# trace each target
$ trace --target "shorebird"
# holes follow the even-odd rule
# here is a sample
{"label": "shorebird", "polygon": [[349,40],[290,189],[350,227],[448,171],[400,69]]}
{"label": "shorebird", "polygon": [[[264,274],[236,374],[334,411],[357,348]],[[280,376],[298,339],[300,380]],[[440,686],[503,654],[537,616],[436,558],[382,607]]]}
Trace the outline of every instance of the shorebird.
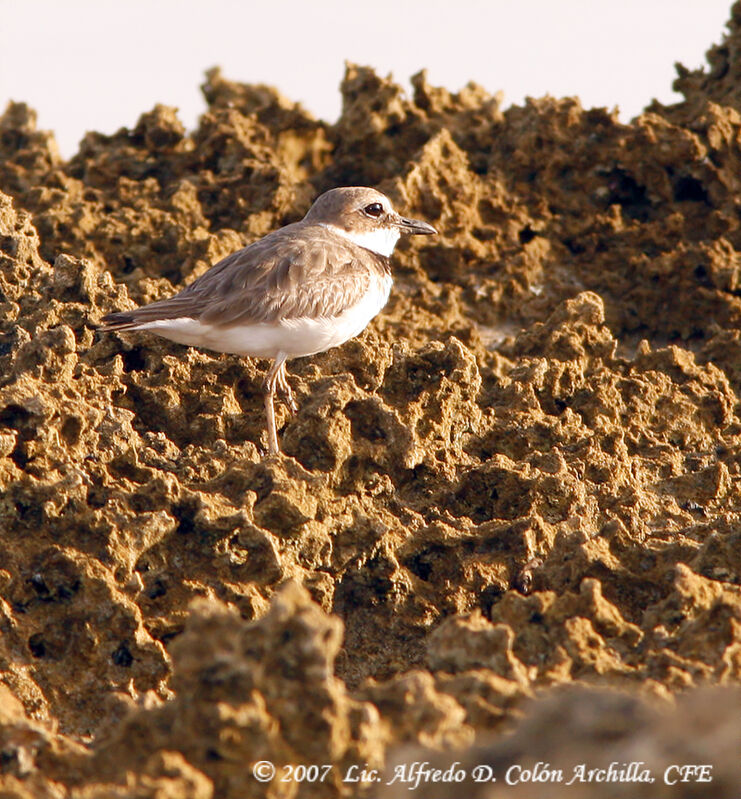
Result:
{"label": "shorebird", "polygon": [[359,334],[386,304],[392,283],[390,257],[401,234],[434,234],[438,231],[425,222],[406,218],[396,213],[388,197],[370,187],[335,188],[319,196],[301,221],[283,227],[221,260],[178,294],[133,310],[108,314],[103,319],[102,331],[146,330],[175,342],[216,351],[273,360],[263,383],[269,455],[279,453],[274,407],[276,389],[293,411],[297,410],[287,378],[285,363],[290,358],[313,355],[339,345]]}

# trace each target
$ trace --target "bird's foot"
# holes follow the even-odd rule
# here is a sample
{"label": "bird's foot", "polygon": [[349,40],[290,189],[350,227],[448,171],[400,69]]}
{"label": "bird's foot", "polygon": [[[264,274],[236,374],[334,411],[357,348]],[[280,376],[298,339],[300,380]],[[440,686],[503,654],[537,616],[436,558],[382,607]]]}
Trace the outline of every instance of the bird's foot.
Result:
{"label": "bird's foot", "polygon": [[299,411],[299,407],[292,395],[286,396],[288,397],[283,397],[283,402],[288,408],[291,414],[295,414]]}
{"label": "bird's foot", "polygon": [[295,400],[291,388],[285,381],[283,384],[279,384],[277,388],[277,392],[281,400],[288,408],[292,414],[297,413],[299,406]]}

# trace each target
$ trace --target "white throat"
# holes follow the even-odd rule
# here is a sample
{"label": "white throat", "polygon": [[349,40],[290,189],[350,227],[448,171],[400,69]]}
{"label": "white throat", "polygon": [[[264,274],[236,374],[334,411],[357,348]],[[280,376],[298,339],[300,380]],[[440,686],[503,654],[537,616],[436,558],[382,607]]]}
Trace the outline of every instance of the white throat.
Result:
{"label": "white throat", "polygon": [[389,227],[379,228],[373,231],[361,232],[350,232],[333,225],[325,224],[324,226],[334,233],[343,237],[364,248],[386,257],[390,257],[400,236],[400,231],[395,227]]}

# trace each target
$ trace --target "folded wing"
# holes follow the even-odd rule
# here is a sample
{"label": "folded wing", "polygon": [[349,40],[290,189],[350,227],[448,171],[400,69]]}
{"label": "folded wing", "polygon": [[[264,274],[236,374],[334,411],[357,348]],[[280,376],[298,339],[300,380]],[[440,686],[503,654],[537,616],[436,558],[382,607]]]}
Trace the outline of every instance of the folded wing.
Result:
{"label": "folded wing", "polygon": [[225,258],[175,296],[129,311],[109,314],[103,318],[104,330],[134,329],[149,322],[187,317],[213,325],[231,326],[261,322],[272,323],[303,317],[334,317],[359,302],[375,281],[382,280],[390,273],[388,259],[345,240],[321,226],[298,223],[281,229]]}

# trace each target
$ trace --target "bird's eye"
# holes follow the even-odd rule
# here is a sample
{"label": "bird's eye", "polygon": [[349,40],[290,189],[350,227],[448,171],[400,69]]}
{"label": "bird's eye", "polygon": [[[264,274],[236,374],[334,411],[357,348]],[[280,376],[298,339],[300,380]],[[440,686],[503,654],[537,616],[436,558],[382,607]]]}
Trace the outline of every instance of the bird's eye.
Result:
{"label": "bird's eye", "polygon": [[376,202],[368,205],[363,209],[364,213],[372,217],[376,218],[380,216],[383,212],[383,207],[381,203]]}

